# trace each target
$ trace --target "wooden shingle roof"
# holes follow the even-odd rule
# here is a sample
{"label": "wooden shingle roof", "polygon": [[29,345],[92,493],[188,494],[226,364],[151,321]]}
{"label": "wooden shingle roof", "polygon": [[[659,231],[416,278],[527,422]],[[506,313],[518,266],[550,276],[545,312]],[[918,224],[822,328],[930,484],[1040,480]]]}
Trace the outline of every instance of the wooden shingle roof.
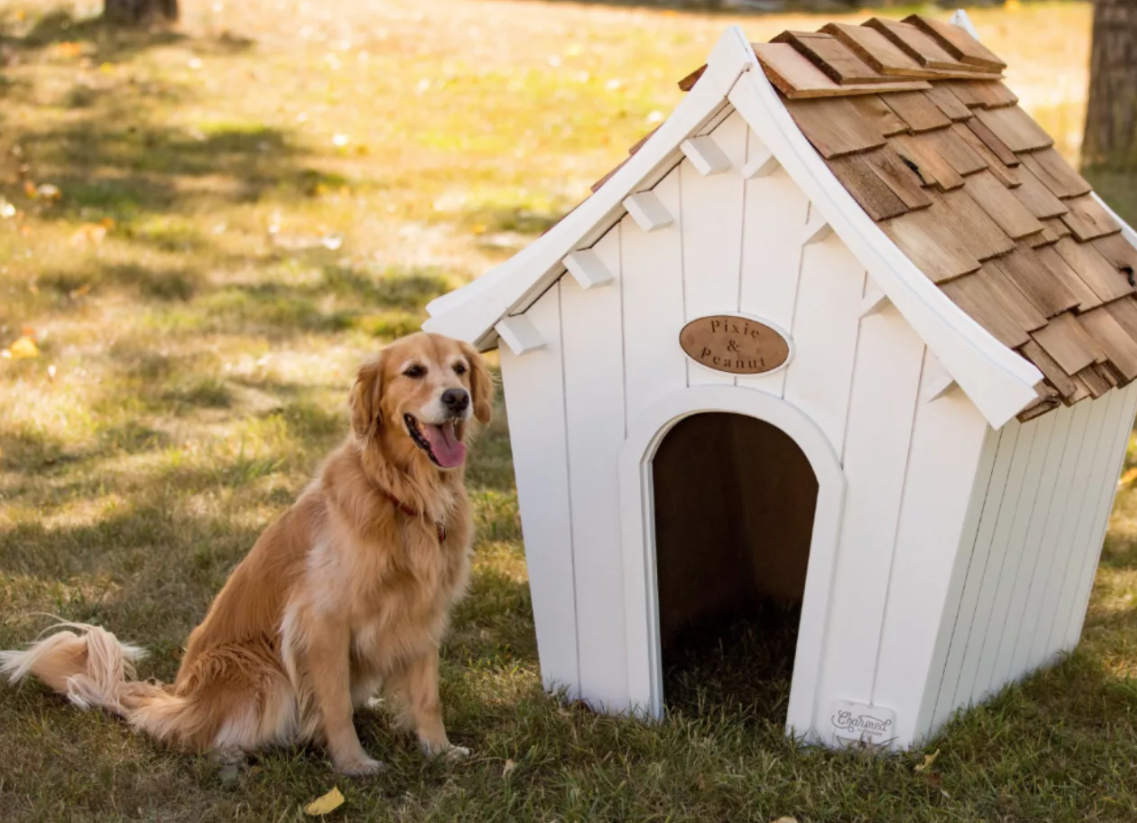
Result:
{"label": "wooden shingle roof", "polygon": [[[1137,377],[1137,252],[1121,235],[1121,226],[1093,199],[1089,183],[1055,151],[1051,137],[1019,106],[1017,97],[1000,81],[1004,63],[961,27],[913,15],[902,22],[875,18],[862,25],[828,24],[817,32],[786,31],[765,44],[751,44],[758,61],[798,127],[845,188],[884,232],[951,300],[1001,342],[1034,364],[1045,375],[1038,402],[1018,415],[1025,421],[1058,405],[1100,395]],[[679,83],[689,90],[703,73],[701,68]]]}

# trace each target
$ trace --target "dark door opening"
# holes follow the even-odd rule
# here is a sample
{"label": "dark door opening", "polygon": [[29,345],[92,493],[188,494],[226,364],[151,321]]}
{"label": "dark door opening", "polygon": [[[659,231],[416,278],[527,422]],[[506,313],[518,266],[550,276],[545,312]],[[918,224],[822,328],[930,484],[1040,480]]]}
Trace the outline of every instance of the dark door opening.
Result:
{"label": "dark door opening", "polygon": [[692,712],[729,707],[758,718],[785,722],[819,484],[807,459],[794,440],[773,425],[751,417],[726,413],[701,413],[678,422],[665,437],[653,460],[656,559],[665,701],[670,709]]}

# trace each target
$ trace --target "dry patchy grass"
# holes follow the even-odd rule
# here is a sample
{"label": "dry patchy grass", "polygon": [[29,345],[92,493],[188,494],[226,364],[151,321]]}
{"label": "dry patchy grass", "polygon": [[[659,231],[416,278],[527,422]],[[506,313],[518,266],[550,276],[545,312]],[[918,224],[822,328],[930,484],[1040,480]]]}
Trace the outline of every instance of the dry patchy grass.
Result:
{"label": "dry patchy grass", "polygon": [[[102,624],[153,649],[144,674],[170,678],[186,634],[260,530],[289,503],[345,429],[343,403],[354,363],[383,340],[418,327],[426,301],[501,260],[558,217],[680,96],[673,81],[701,62],[728,17],[568,4],[390,0],[186,2],[186,23],[175,32],[110,32],[92,18],[94,4],[9,0],[0,9],[0,193],[19,213],[0,219],[0,345],[33,326],[43,353],[37,360],[0,360],[0,648],[20,644],[45,625],[38,611]],[[1136,762],[1137,494],[1127,488],[1115,514],[1083,648],[1075,657],[959,719],[939,740],[934,780],[913,772],[923,753],[869,760],[798,748],[749,707],[694,693],[670,721],[657,727],[601,717],[544,695],[540,688],[506,425],[501,415],[476,449],[470,472],[479,525],[474,584],[445,650],[444,685],[451,736],[477,753],[462,765],[427,763],[374,712],[358,719],[366,746],[391,765],[380,779],[339,781],[318,750],[272,751],[240,773],[165,751],[102,715],[75,712],[37,686],[0,691],[0,820],[296,820],[301,805],[339,782],[348,800],[337,816],[352,820],[767,820],[788,813],[803,821],[932,820],[1132,820],[1137,818]],[[1013,64],[1011,83],[1070,153],[1076,152],[1086,81],[1089,8],[1072,4],[974,13],[987,41]],[[820,21],[783,15],[740,20],[755,39]],[[58,186],[60,197],[28,197],[28,184]]]}

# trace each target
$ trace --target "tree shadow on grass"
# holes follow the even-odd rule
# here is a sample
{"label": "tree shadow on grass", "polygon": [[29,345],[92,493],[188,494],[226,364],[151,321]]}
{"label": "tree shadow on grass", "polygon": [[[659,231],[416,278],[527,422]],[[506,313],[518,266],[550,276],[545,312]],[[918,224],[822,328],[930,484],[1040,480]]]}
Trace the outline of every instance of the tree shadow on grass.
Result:
{"label": "tree shadow on grass", "polygon": [[92,48],[88,55],[98,62],[120,62],[127,60],[148,49],[180,43],[192,42],[196,52],[216,54],[237,54],[247,51],[255,45],[255,41],[247,37],[226,32],[216,38],[192,40],[177,29],[165,26],[131,27],[108,23],[102,16],[88,17],[77,17],[68,8],[57,8],[35,19],[30,26],[10,12],[0,11],[0,45],[26,53],[42,51],[63,43],[86,44]]}
{"label": "tree shadow on grass", "polygon": [[[52,183],[62,191],[59,198],[24,199],[22,181],[12,182],[4,194],[19,207],[41,219],[110,217],[120,224],[118,236],[129,232],[129,222],[143,215],[191,211],[211,204],[256,203],[270,191],[284,197],[306,198],[331,181],[341,186],[349,181],[303,162],[307,153],[291,132],[257,123],[224,123],[198,128],[169,126],[167,114],[198,96],[193,86],[171,78],[136,77],[117,72],[95,75],[78,71],[70,88],[56,93],[71,116],[56,116],[52,103],[30,97],[24,103],[43,112],[29,124],[12,124],[1,143],[11,143],[23,180]],[[199,42],[172,31],[121,30],[96,19],[77,19],[60,10],[46,15],[29,27],[0,11],[0,46],[18,63],[33,63],[51,44],[95,44],[94,62],[118,60],[141,49],[185,40],[198,53],[232,54],[251,47],[251,41],[233,37]],[[15,81],[0,88],[0,94],[11,95]],[[27,70],[20,82],[30,83]]]}
{"label": "tree shadow on grass", "polygon": [[[63,191],[59,201],[37,203],[38,216],[44,219],[60,218],[77,219],[90,209],[123,223],[142,216],[187,210],[196,204],[221,203],[255,203],[269,190],[300,196],[312,172],[296,162],[302,153],[283,131],[263,126],[221,128],[209,134],[196,134],[175,128],[147,125],[131,114],[121,116],[114,107],[88,114],[64,127],[25,131],[18,138],[33,166],[49,170],[52,182]],[[187,178],[217,177],[217,184],[204,187],[187,185]]]}

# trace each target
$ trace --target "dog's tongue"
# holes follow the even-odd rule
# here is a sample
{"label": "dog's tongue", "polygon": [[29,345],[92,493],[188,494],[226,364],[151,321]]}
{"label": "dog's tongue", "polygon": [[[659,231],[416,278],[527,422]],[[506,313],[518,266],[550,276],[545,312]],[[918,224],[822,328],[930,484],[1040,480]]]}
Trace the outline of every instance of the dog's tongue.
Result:
{"label": "dog's tongue", "polygon": [[453,422],[440,425],[424,424],[425,435],[430,444],[432,452],[439,465],[445,468],[451,468],[460,465],[464,460],[467,446],[455,437]]}

